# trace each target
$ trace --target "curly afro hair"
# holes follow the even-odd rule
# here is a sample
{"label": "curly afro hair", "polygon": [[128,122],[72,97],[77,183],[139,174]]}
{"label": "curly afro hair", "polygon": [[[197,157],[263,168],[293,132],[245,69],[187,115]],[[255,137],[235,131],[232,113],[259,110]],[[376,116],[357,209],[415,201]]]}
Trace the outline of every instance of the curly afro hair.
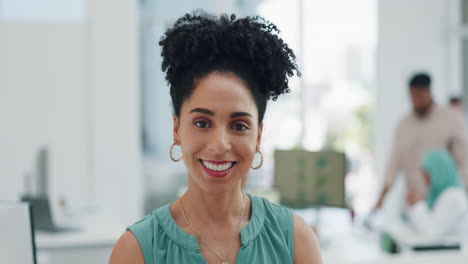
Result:
{"label": "curly afro hair", "polygon": [[290,92],[288,85],[288,77],[295,75],[300,76],[294,53],[282,39],[278,37],[279,30],[274,24],[260,17],[248,17],[236,19],[235,15],[229,16],[225,14],[218,17],[206,14],[202,11],[198,10],[178,19],[173,26],[166,31],[159,43],[162,48],[162,70],[166,72],[166,79],[170,85],[170,91],[175,115],[180,118],[180,110],[185,100],[189,99],[198,82],[212,72],[233,73],[242,79],[251,92],[258,109],[259,117],[259,124],[262,123],[267,103],[270,98],[276,100],[279,95]]}

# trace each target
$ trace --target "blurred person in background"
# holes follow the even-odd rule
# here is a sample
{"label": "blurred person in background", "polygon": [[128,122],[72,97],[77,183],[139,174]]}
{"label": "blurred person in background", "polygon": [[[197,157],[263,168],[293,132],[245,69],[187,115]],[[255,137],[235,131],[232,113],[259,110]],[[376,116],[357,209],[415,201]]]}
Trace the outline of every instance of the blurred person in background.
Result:
{"label": "blurred person in background", "polygon": [[424,154],[431,149],[437,148],[444,149],[450,149],[455,160],[464,184],[467,185],[468,181],[467,167],[468,142],[466,125],[461,115],[450,107],[443,107],[436,104],[433,99],[431,92],[431,79],[429,75],[425,73],[416,73],[409,81],[409,89],[413,111],[405,117],[399,121],[396,131],[391,155],[389,160],[384,178],[384,186],[379,197],[377,202],[372,211],[374,212],[381,207],[385,197],[393,184],[397,175],[402,172],[405,179],[406,189],[409,193],[415,191],[425,195],[427,187],[421,175],[420,164]]}
{"label": "blurred person in background", "polygon": [[450,106],[459,111],[463,113],[464,109],[463,108],[463,103],[460,97],[451,97],[449,101]]}
{"label": "blurred person in background", "polygon": [[410,224],[419,234],[437,238],[446,235],[455,234],[458,229],[465,223],[464,220],[468,213],[468,203],[467,196],[464,191],[462,183],[457,171],[457,167],[450,153],[445,150],[432,150],[426,154],[423,160],[422,170],[423,178],[428,187],[428,193],[425,195],[417,191],[410,191],[407,196],[407,204],[411,207],[406,211]]}
{"label": "blurred person in background", "polygon": [[[462,98],[454,96],[449,99],[449,105],[453,110],[454,108],[455,112],[460,114],[465,121],[464,112]],[[453,151],[453,146],[449,144],[448,148],[452,153]],[[466,190],[468,195],[468,184]]]}
{"label": "blurred person in background", "polygon": [[[299,73],[293,51],[277,36],[278,30],[275,25],[259,17],[236,19],[234,15],[217,17],[198,11],[178,19],[174,26],[168,29],[160,42],[163,57],[162,68],[170,85],[170,92],[173,105],[173,129],[174,143],[169,152],[172,160],[176,162],[182,159],[187,170],[188,190],[176,201],[160,208],[128,228],[115,246],[110,260],[110,264],[131,263],[135,264],[188,263],[321,263],[319,247],[313,230],[288,208],[273,204],[265,199],[243,193],[241,185],[249,169],[257,169],[264,163],[260,147],[264,115],[268,99],[275,99],[280,95],[289,91],[287,78]],[[180,145],[182,157],[174,157],[172,149]],[[261,158],[259,164],[252,164],[257,153]]]}

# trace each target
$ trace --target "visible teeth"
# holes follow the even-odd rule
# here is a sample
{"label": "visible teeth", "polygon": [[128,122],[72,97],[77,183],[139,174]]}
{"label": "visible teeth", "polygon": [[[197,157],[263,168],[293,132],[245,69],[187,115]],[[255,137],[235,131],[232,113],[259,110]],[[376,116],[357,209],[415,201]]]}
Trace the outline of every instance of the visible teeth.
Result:
{"label": "visible teeth", "polygon": [[233,163],[234,162],[230,162],[225,164],[214,164],[206,161],[202,161],[204,166],[211,170],[216,171],[224,171],[232,167]]}

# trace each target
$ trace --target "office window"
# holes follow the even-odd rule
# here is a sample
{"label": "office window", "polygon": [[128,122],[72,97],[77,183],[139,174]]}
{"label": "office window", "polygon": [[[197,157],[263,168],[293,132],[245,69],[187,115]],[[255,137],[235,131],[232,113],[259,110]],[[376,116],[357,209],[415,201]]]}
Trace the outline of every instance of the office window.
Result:
{"label": "office window", "polygon": [[[273,165],[273,149],[288,149],[303,148],[311,151],[332,150],[345,152],[349,161],[350,172],[346,178],[348,198],[357,211],[364,212],[370,207],[377,184],[373,169],[373,160],[371,139],[374,91],[373,83],[374,77],[374,58],[376,43],[376,0],[344,1],[337,0],[317,1],[295,0],[286,5],[280,0],[264,0],[259,6],[258,13],[276,24],[281,31],[281,35],[296,53],[302,75],[301,79],[293,78],[290,83],[292,93],[284,96],[280,96],[277,102],[270,102],[266,113],[262,149],[266,156],[263,175],[255,175],[250,182],[265,187],[272,185]],[[302,11],[302,22],[299,18]]]}

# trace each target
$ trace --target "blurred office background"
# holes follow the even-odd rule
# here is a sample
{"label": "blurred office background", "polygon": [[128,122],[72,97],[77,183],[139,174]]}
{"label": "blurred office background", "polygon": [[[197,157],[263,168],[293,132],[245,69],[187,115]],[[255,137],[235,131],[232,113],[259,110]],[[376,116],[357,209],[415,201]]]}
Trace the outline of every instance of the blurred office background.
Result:
{"label": "blurred office background", "polygon": [[[161,61],[158,40],[167,27],[185,13],[201,8],[210,13],[234,13],[239,16],[260,15],[275,23],[281,31],[281,35],[295,51],[303,77],[290,80],[292,93],[269,104],[266,116],[262,149],[265,155],[265,166],[249,175],[247,188],[260,193],[269,191],[274,185],[274,149],[344,152],[348,159],[348,169],[345,181],[347,203],[358,215],[365,215],[374,203],[382,184],[383,171],[389,154],[397,121],[411,109],[406,85],[408,77],[417,70],[431,72],[433,79],[433,93],[437,102],[444,105],[454,94],[468,100],[468,4],[466,0],[241,0],[138,0],[0,0],[0,200],[18,200],[23,194],[34,194],[38,186],[38,156],[42,149],[47,151],[47,187],[54,218],[61,223],[81,218],[113,220],[115,228],[107,234],[89,236],[80,241],[79,234],[59,237],[67,246],[62,260],[77,255],[74,242],[104,258],[124,228],[156,208],[174,200],[187,181],[183,164],[170,161],[168,152],[172,142],[172,115],[168,87],[160,68]],[[53,257],[55,236],[45,235],[37,244],[43,263],[60,263]],[[329,223],[337,227],[345,224],[336,219]],[[103,253],[92,251],[101,248]]]}

